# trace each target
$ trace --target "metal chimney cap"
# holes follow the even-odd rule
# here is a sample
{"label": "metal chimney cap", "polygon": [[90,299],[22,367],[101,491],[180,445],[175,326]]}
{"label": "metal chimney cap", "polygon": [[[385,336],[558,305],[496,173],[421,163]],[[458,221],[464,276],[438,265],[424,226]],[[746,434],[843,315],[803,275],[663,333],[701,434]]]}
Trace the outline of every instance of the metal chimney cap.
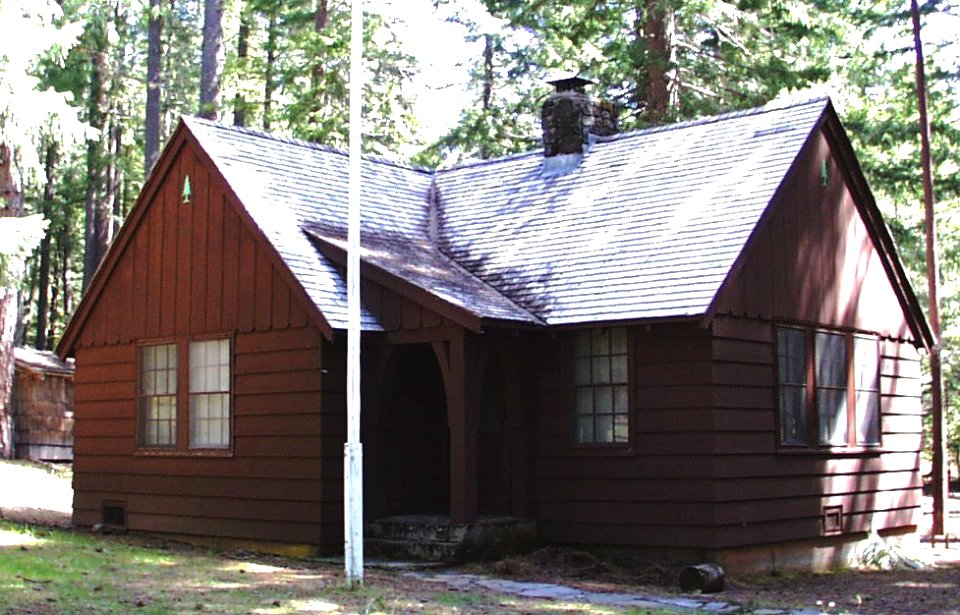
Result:
{"label": "metal chimney cap", "polygon": [[572,91],[583,92],[586,85],[596,83],[595,81],[582,77],[577,74],[567,74],[569,75],[555,77],[546,82],[554,86],[556,92]]}

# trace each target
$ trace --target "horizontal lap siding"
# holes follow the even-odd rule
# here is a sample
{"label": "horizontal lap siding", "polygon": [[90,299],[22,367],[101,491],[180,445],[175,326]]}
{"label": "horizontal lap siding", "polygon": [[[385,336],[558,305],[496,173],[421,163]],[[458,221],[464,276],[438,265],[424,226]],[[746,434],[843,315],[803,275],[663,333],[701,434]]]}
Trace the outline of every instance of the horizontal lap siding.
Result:
{"label": "horizontal lap siding", "polygon": [[[234,414],[234,447],[231,457],[150,455],[135,450],[136,412],[135,345],[126,346],[129,364],[116,357],[115,370],[91,369],[90,376],[81,379],[81,398],[87,400],[77,411],[95,410],[79,422],[75,468],[75,520],[83,526],[99,522],[102,502],[125,502],[130,529],[244,539],[276,540],[332,546],[340,528],[341,488],[339,478],[342,436],[326,436],[322,403],[322,371],[319,334],[311,328],[274,333],[238,334],[235,339]],[[78,365],[95,365],[99,348],[83,349],[78,356]],[[291,385],[289,391],[274,393],[260,385],[271,378]],[[97,381],[90,378],[100,373],[104,379],[112,372],[121,382]],[[101,412],[96,412],[103,390],[111,391]]]}
{"label": "horizontal lap siding", "polygon": [[[222,186],[186,146],[180,153],[143,213],[77,340],[76,388],[75,523],[88,526],[100,522],[103,502],[123,502],[130,529],[241,539],[272,540],[338,547],[341,533],[342,415],[323,411],[326,384],[319,331],[308,324],[307,311],[265,242],[251,229]],[[227,455],[162,454],[137,450],[137,342],[179,336],[223,336],[233,339],[233,448]],[[181,186],[189,175],[193,192],[189,205],[182,202]]]}
{"label": "horizontal lap siding", "polygon": [[709,451],[714,445],[709,428],[709,336],[693,322],[631,329],[630,367],[633,441],[629,451],[572,446],[569,420],[572,404],[564,360],[567,354],[562,335],[542,337],[527,350],[529,385],[526,400],[536,404],[534,502],[542,538],[549,542],[667,547],[698,547],[709,541],[713,531],[710,505],[713,489]]}
{"label": "horizontal lap siding", "polygon": [[715,547],[728,547],[822,536],[823,506],[843,505],[846,533],[915,525],[921,486],[918,470],[918,451],[920,444],[919,364],[916,351],[909,344],[883,343],[881,367],[883,452],[855,454],[781,451],[777,445],[777,412],[774,326],[768,322],[723,317],[715,320],[712,370],[715,404],[714,421],[718,436],[714,459],[717,533]]}

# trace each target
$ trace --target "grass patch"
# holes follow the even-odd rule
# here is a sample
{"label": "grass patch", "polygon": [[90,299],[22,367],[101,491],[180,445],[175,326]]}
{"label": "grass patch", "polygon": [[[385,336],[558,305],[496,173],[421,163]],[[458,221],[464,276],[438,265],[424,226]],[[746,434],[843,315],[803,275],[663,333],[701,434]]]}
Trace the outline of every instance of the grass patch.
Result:
{"label": "grass patch", "polygon": [[[159,548],[129,544],[119,539],[52,530],[39,530],[0,521],[0,613],[35,612],[136,613],[151,614],[206,611],[221,613],[286,613],[306,610],[291,605],[316,601],[318,591],[329,587],[330,603],[340,609],[340,597],[346,590],[337,587],[335,575],[281,566],[270,566],[224,557],[197,549],[177,547]],[[362,591],[350,596],[354,601],[365,598]]]}
{"label": "grass patch", "polygon": [[554,614],[581,613],[604,615],[647,612],[568,602],[521,598],[482,590],[461,592],[390,571],[367,569],[365,587],[351,591],[345,587],[342,568],[333,564],[245,554],[228,554],[133,536],[105,536],[20,525],[0,520],[0,615],[84,613],[100,615],[190,613],[281,615],[296,613],[321,613],[379,615],[414,613],[427,615],[480,614]]}

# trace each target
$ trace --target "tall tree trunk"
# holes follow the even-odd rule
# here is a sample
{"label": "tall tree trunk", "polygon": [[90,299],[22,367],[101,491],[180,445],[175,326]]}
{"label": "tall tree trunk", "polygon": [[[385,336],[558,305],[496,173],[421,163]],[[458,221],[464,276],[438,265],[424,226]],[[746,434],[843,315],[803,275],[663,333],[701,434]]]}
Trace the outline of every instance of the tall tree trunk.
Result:
{"label": "tall tree trunk", "polygon": [[[34,346],[38,349],[44,350],[48,349],[48,339],[47,334],[49,305],[48,298],[50,294],[51,242],[52,229],[49,229],[42,239],[40,247],[37,290],[38,294],[35,337]],[[45,159],[44,163],[46,179],[42,204],[42,212],[45,219],[50,220],[53,212],[53,202],[55,191],[55,171],[59,156],[58,145],[56,141],[52,139],[46,145]]]}
{"label": "tall tree trunk", "polygon": [[277,26],[277,19],[275,14],[270,14],[268,22],[266,49],[266,62],[264,79],[263,128],[265,131],[269,131],[271,127],[273,95],[276,86],[274,74],[275,74],[277,58],[277,41],[278,37]]}
{"label": "tall tree trunk", "polygon": [[24,199],[19,187],[19,181],[14,149],[4,143],[0,143],[0,198],[2,198],[0,217],[7,216],[23,216]]}
{"label": "tall tree trunk", "polygon": [[673,11],[666,0],[645,0],[637,6],[634,33],[643,50],[642,59],[634,68],[638,84],[646,84],[637,88],[635,95],[638,110],[643,108],[643,115],[647,123],[653,125],[661,124],[667,119],[671,106],[671,93],[672,85],[670,75],[672,60]]}
{"label": "tall tree trunk", "polygon": [[[494,85],[494,66],[493,62],[494,54],[494,43],[492,34],[485,34],[484,39],[482,89],[482,97],[481,101],[482,109],[482,116],[487,119],[492,109],[492,96]],[[481,143],[479,154],[482,159],[489,159],[492,155],[488,142],[485,138]]]}
{"label": "tall tree trunk", "polygon": [[314,31],[317,35],[311,57],[311,86],[306,103],[306,107],[309,111],[307,115],[307,122],[311,125],[321,125],[324,106],[324,93],[325,63],[327,59],[320,36],[327,27],[329,22],[328,0],[317,0],[314,15]]}
{"label": "tall tree trunk", "polygon": [[117,234],[124,218],[122,191],[123,176],[119,164],[123,151],[122,141],[123,131],[122,123],[114,121],[110,131],[112,153],[110,167],[111,172],[107,200],[111,206],[110,228],[109,235],[111,239]]}
{"label": "tall tree trunk", "polygon": [[[245,72],[247,69],[247,61],[249,53],[249,48],[248,44],[251,27],[251,20],[248,12],[244,11],[241,15],[238,35],[237,52],[237,57],[240,70]],[[234,126],[245,126],[247,121],[247,102],[241,90],[238,88],[234,98]]]}
{"label": "tall tree trunk", "polygon": [[88,106],[88,121],[99,137],[87,140],[87,177],[83,289],[86,290],[108,247],[110,238],[112,202],[108,198],[108,156],[106,148],[110,142],[107,130],[108,100],[106,84],[109,78],[109,71],[106,36],[101,23],[93,34],[94,46],[90,56],[92,65]]}
{"label": "tall tree trunk", "polygon": [[[329,20],[328,0],[317,0],[317,5],[314,16],[314,31],[318,34],[322,33],[328,26]],[[323,58],[319,54],[313,58],[314,64],[312,69],[311,80],[313,95],[316,97],[322,87],[323,79],[325,72]]]}
{"label": "tall tree trunk", "polygon": [[74,290],[71,278],[71,271],[73,266],[74,252],[70,230],[73,226],[73,216],[69,208],[67,208],[64,225],[64,229],[63,233],[65,236],[61,244],[60,265],[61,268],[59,273],[61,277],[59,286],[63,293],[61,314],[65,315],[69,315],[73,313],[74,302]]}
{"label": "tall tree trunk", "polygon": [[145,176],[149,174],[159,154],[160,134],[161,96],[162,38],[162,18],[161,0],[149,0],[148,48],[147,53],[147,84],[145,118],[145,155],[144,166]]}
{"label": "tall tree trunk", "polygon": [[14,287],[0,287],[0,458],[11,459],[13,455],[12,389],[15,365],[14,352],[14,341],[16,325],[18,318],[18,293]]}
{"label": "tall tree trunk", "polygon": [[222,19],[223,21],[224,0],[205,0],[204,22],[201,55],[200,106],[200,116],[207,119],[216,120],[218,116],[221,81],[224,61]]}
{"label": "tall tree trunk", "polygon": [[[47,346],[49,350],[53,350],[53,340],[56,339],[56,332],[59,321],[58,301],[60,292],[57,285],[52,285],[50,289],[50,304],[48,320],[48,326],[46,334]],[[53,277],[59,280],[59,271],[55,271]]]}
{"label": "tall tree trunk", "polygon": [[[18,316],[18,293],[14,287],[0,285],[0,458],[13,458],[12,389],[15,363],[14,356],[14,341]],[[14,149],[6,143],[0,143],[0,196],[3,200],[0,204],[0,217],[19,216],[23,214],[23,196],[20,190]]]}

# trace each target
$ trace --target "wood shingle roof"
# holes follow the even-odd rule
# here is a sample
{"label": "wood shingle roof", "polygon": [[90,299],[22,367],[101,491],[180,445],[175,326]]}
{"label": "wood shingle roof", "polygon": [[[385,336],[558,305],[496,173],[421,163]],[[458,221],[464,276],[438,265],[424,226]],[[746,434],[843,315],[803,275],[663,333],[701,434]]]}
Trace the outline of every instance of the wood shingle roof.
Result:
{"label": "wood shingle roof", "polygon": [[[483,320],[554,325],[704,315],[809,136],[816,130],[830,101],[818,99],[794,104],[777,105],[599,139],[572,171],[559,175],[544,173],[541,151],[432,172],[365,156],[363,161],[363,261]],[[348,155],[328,148],[195,119],[183,121],[333,329],[346,327],[345,274],[328,250],[342,250],[346,233]],[[374,315],[364,311],[363,327],[369,331],[382,328]]]}

